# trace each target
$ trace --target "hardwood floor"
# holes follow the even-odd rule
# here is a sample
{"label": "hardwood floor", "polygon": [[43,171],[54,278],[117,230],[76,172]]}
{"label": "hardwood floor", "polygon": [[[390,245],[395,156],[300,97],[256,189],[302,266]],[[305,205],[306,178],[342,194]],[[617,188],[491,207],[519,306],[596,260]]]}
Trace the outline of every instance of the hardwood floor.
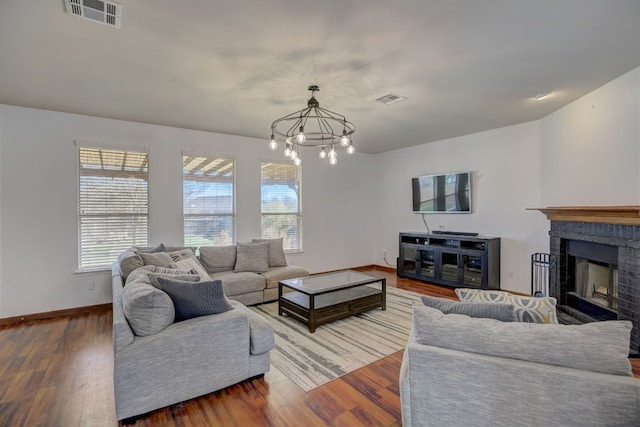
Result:
{"label": "hardwood floor", "polygon": [[[114,410],[112,377],[111,314],[102,312],[47,320],[30,321],[21,324],[0,326],[0,426],[65,426],[118,426]],[[401,426],[398,380],[402,351],[385,358],[306,393],[285,377],[271,376],[239,384],[205,396],[153,412],[144,417],[129,421],[128,425],[143,426],[302,426]],[[455,298],[454,290],[396,277],[394,273],[380,270],[361,269],[387,278],[387,285],[440,297]],[[640,376],[640,358],[632,361],[635,376]]]}

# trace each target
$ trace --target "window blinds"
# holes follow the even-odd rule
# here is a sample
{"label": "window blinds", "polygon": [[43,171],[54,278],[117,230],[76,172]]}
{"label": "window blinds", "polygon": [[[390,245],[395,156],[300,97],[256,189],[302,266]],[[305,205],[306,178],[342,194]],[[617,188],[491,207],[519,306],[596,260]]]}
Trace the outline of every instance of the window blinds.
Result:
{"label": "window blinds", "polygon": [[235,188],[234,184],[235,164],[233,160],[222,158],[183,155],[183,200],[184,222],[184,242],[186,246],[229,245],[235,243]]}
{"label": "window blinds", "polygon": [[79,167],[79,195],[78,199],[79,219],[79,269],[94,269],[108,266],[117,259],[118,254],[132,246],[148,246],[148,184],[149,180],[148,173],[149,160],[147,153],[115,150],[78,147]]}
{"label": "window blinds", "polygon": [[302,249],[301,240],[301,171],[300,167],[292,164],[283,164],[267,162],[262,162],[261,167],[261,233],[263,238],[283,238],[283,245],[286,250]]}

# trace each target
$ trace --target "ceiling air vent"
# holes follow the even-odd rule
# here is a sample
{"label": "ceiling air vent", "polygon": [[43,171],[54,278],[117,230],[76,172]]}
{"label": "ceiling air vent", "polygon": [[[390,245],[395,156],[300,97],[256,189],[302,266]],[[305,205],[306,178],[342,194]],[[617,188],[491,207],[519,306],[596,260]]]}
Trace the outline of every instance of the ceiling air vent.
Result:
{"label": "ceiling air vent", "polygon": [[392,104],[393,103],[402,101],[407,99],[407,97],[402,96],[391,93],[388,94],[376,99],[376,101],[378,101],[386,105]]}
{"label": "ceiling air vent", "polygon": [[91,0],[65,0],[66,9],[68,14],[84,18],[96,22],[117,28],[120,28],[121,20],[122,5],[113,1]]}

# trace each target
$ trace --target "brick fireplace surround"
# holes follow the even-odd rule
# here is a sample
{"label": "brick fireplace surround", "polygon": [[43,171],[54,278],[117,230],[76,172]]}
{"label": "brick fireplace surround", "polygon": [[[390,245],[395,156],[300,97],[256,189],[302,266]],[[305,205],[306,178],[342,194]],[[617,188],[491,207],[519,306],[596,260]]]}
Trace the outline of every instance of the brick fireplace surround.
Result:
{"label": "brick fireplace surround", "polygon": [[566,305],[566,286],[568,265],[567,241],[581,241],[618,247],[618,302],[617,319],[631,321],[633,325],[630,347],[631,353],[640,353],[640,206],[612,206],[610,207],[554,207],[538,209],[546,215],[551,222],[550,233],[550,252],[555,258],[557,263],[550,265],[549,278],[549,295],[557,298],[560,305]]}

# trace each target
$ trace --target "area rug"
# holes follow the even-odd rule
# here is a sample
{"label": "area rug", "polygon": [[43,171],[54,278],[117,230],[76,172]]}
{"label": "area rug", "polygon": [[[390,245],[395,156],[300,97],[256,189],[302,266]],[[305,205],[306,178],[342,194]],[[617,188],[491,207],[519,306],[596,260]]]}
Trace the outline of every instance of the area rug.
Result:
{"label": "area rug", "polygon": [[319,326],[313,334],[301,323],[287,316],[278,316],[277,302],[257,306],[251,308],[266,318],[274,326],[276,347],[271,353],[271,372],[266,375],[273,378],[284,375],[306,392],[312,389],[400,350],[404,349],[411,329],[412,302],[421,300],[419,294],[387,286],[387,307],[385,311],[377,309],[341,320]]}

